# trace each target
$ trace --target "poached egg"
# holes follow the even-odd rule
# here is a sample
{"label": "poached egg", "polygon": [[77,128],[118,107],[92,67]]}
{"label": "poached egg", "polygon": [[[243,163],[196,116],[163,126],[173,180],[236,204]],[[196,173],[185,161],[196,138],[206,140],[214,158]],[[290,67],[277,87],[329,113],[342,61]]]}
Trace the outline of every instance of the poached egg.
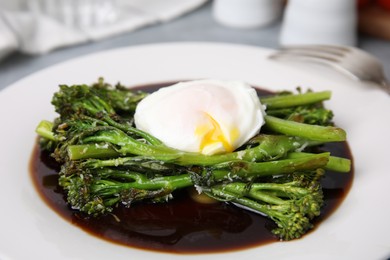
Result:
{"label": "poached egg", "polygon": [[224,153],[233,151],[245,143],[259,132],[261,127],[264,123],[264,109],[256,93],[255,89],[243,82],[237,81],[205,80],[180,82],[171,86],[162,88],[146,97],[138,104],[134,117],[136,127],[156,137],[169,147],[188,152],[195,152],[208,155]]}

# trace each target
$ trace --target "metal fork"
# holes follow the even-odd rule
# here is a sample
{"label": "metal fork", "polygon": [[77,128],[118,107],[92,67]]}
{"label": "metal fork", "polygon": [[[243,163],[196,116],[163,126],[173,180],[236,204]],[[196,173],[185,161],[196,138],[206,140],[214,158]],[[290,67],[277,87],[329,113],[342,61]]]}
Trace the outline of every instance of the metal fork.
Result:
{"label": "metal fork", "polygon": [[354,79],[359,81],[373,83],[379,86],[383,90],[390,94],[390,83],[386,78],[384,72],[383,67],[379,60],[370,54],[357,48],[344,46],[322,45],[296,45],[282,48],[271,55],[269,58],[277,60],[283,60],[306,61],[319,63],[331,66],[341,72]]}

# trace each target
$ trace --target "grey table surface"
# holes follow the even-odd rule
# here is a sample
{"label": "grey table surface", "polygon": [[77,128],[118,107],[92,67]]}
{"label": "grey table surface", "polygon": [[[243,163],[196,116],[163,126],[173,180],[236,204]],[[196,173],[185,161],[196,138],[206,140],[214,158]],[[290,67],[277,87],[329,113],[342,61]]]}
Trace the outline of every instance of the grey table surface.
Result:
{"label": "grey table surface", "polygon": [[[44,55],[38,56],[30,56],[18,53],[15,53],[0,61],[0,91],[20,79],[42,69],[72,58],[101,51],[122,47],[153,43],[172,42],[194,41],[235,43],[270,48],[279,48],[279,33],[281,29],[281,22],[279,21],[267,27],[254,29],[236,29],[224,27],[216,22],[212,16],[211,4],[210,2],[192,12],[166,23],[151,25],[132,32],[127,33],[97,42],[93,42],[59,49]],[[390,76],[390,41],[384,40],[363,35],[359,35],[358,47],[369,52],[380,59],[384,65],[385,73]]]}

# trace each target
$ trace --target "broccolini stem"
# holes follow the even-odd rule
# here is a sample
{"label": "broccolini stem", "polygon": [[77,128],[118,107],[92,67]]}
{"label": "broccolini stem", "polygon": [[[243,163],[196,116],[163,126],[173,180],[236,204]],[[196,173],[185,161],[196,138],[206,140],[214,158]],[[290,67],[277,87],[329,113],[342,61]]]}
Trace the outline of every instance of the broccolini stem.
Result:
{"label": "broccolini stem", "polygon": [[265,116],[266,126],[269,130],[279,133],[292,136],[296,136],[309,139],[310,140],[324,142],[331,142],[346,141],[346,132],[342,129],[337,127],[327,126],[323,126],[306,124],[278,118],[271,116]]}
{"label": "broccolini stem", "polygon": [[271,204],[279,205],[285,203],[285,201],[279,197],[275,196],[271,193],[263,192],[260,190],[281,190],[279,189],[285,190],[284,184],[268,183],[253,183],[249,189],[247,184],[242,182],[231,182],[233,183],[224,184],[213,187],[213,189],[222,188],[226,191],[233,193],[240,194],[241,196],[245,194],[246,195],[252,198],[266,203]]}
{"label": "broccolini stem", "polygon": [[[325,167],[325,169],[337,172],[341,172],[346,173],[350,172],[351,168],[351,160],[344,158],[333,156],[329,156],[329,161]],[[313,155],[310,153],[300,152],[292,152],[287,155],[287,158],[300,158],[310,155],[308,156]]]}
{"label": "broccolini stem", "polygon": [[241,162],[232,162],[222,163],[215,166],[215,170],[212,171],[213,177],[218,180],[233,178],[251,180],[255,178],[274,175],[291,173],[300,171],[313,170],[319,168],[323,168],[328,162],[330,153],[322,153],[320,154],[314,154],[310,156],[300,158],[288,159],[284,159],[266,162],[262,162],[256,163],[239,161]]}
{"label": "broccolini stem", "polygon": [[238,206],[248,208],[258,213],[263,215],[270,216],[274,215],[275,213],[268,204],[263,204],[249,198],[242,196],[242,194],[225,189],[223,185],[220,185],[212,187],[211,191],[212,197],[217,197],[223,198],[228,201],[233,203]]}
{"label": "broccolini stem", "polygon": [[71,145],[67,148],[68,154],[71,159],[71,161],[73,157],[74,159],[75,160],[87,158],[102,158],[115,157],[120,155],[114,148],[106,144],[102,144],[94,143],[96,144],[82,145]]}
{"label": "broccolini stem", "polygon": [[315,103],[330,99],[331,97],[331,91],[323,91],[321,92],[309,92],[301,94],[278,95],[268,97],[260,98],[262,104],[266,105],[267,109],[273,109],[286,108],[295,106],[306,105]]}
{"label": "broccolini stem", "polygon": [[116,170],[112,170],[108,174],[110,178],[120,178],[128,180],[126,181],[132,180],[129,182],[123,182],[117,185],[121,185],[123,189],[127,189],[134,188],[142,190],[151,190],[166,189],[170,191],[174,191],[173,190],[191,186],[192,184],[191,176],[188,174],[184,174],[178,175],[148,178],[144,175],[136,172],[132,172]]}
{"label": "broccolini stem", "polygon": [[42,120],[36,128],[36,133],[40,136],[49,140],[54,141],[58,141],[57,137],[54,134],[52,130],[53,128],[53,123],[49,121],[45,120]]}
{"label": "broccolini stem", "polygon": [[99,131],[91,134],[83,139],[84,144],[90,142],[94,143],[99,142],[97,143],[103,142],[115,145],[120,147],[116,149],[120,154],[127,155],[125,154],[148,156],[161,160],[171,160],[178,156],[179,151],[176,150],[163,145],[149,145],[142,142],[138,141],[119,129],[115,128]]}
{"label": "broccolini stem", "polygon": [[[198,153],[183,152],[161,145],[149,145],[139,142],[122,132],[117,132],[105,131],[98,134],[88,137],[82,141],[88,144],[76,145],[70,145],[68,148],[69,159],[74,160],[92,158],[96,158],[93,153],[89,154],[89,146],[94,153],[99,147],[92,144],[93,148],[88,142],[105,142],[120,146],[117,149],[118,154],[127,155],[137,155],[144,156],[159,160],[172,162],[181,165],[204,165],[202,166],[212,165],[228,161],[240,160],[247,161],[262,161],[273,160],[285,156],[288,152],[297,150],[304,146],[312,144],[311,142],[304,139],[279,135],[259,135],[249,142],[257,146],[230,153],[213,155],[205,155]],[[105,150],[110,154],[113,148],[103,146],[103,151],[99,155],[103,155]]]}
{"label": "broccolini stem", "polygon": [[123,124],[117,122],[109,117],[110,116],[105,116],[103,119],[105,122],[112,126],[116,127],[124,132],[133,133],[142,137],[151,144],[154,145],[159,145],[163,143],[160,140],[153,136],[145,132],[126,124],[121,123]]}

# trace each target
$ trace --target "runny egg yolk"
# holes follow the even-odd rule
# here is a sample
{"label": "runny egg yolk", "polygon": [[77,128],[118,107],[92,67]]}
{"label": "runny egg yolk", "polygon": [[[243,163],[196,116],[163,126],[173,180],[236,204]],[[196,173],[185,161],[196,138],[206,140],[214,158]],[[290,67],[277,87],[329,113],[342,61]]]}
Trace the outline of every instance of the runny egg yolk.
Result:
{"label": "runny egg yolk", "polygon": [[223,132],[219,123],[208,113],[204,112],[204,115],[206,119],[206,123],[197,126],[195,130],[195,135],[200,137],[200,145],[199,150],[204,154],[213,154],[221,152],[231,152],[235,149],[231,144],[238,138],[239,134],[239,130],[236,128],[231,128],[229,132],[230,136],[226,137]]}

